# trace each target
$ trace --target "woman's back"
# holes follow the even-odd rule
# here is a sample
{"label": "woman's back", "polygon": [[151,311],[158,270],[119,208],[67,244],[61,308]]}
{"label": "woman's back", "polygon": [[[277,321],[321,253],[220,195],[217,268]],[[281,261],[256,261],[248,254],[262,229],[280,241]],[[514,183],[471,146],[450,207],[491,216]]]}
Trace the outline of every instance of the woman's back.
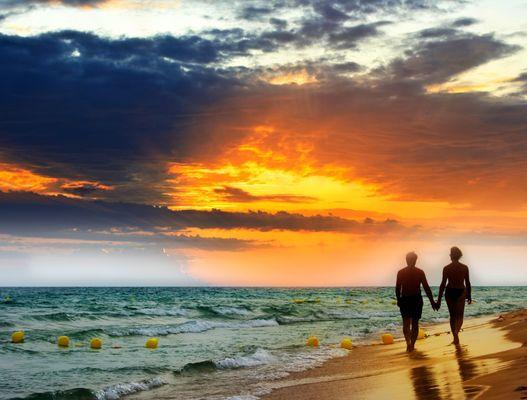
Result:
{"label": "woman's back", "polygon": [[465,288],[465,280],[468,276],[468,267],[461,263],[455,261],[445,267],[444,268],[444,275],[448,280],[446,287],[453,288]]}

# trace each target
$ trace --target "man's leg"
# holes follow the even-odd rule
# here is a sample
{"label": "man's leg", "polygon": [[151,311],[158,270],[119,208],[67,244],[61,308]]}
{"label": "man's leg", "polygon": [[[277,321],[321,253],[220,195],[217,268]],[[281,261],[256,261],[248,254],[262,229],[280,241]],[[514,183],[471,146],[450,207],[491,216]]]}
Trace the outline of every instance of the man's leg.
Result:
{"label": "man's leg", "polygon": [[419,328],[419,320],[416,318],[412,318],[412,322],[411,337],[411,350],[413,350],[418,336]]}
{"label": "man's leg", "polygon": [[407,351],[410,351],[411,345],[411,323],[412,319],[408,317],[403,317],[403,333],[406,341],[407,347]]}

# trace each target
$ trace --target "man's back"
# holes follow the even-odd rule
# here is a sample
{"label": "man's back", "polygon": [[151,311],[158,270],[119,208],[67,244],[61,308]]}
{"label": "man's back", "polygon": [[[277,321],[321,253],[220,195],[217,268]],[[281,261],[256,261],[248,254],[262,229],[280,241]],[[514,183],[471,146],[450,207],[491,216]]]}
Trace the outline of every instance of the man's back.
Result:
{"label": "man's back", "polygon": [[412,296],[417,295],[421,293],[420,286],[423,281],[424,273],[420,268],[407,266],[399,271],[397,275],[397,281],[401,286],[401,296]]}

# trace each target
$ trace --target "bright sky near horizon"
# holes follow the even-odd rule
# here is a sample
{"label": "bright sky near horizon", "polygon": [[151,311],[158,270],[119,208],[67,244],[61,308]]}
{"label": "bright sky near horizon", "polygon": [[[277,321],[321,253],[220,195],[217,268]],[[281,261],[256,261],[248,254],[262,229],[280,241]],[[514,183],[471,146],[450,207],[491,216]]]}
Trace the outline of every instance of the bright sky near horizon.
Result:
{"label": "bright sky near horizon", "polygon": [[438,283],[452,244],[462,248],[476,284],[527,284],[527,2],[523,0],[498,1],[360,0],[182,1],[115,0],[0,0],[0,285],[250,285],[313,286],[391,285],[407,251],[416,251],[431,283]]}

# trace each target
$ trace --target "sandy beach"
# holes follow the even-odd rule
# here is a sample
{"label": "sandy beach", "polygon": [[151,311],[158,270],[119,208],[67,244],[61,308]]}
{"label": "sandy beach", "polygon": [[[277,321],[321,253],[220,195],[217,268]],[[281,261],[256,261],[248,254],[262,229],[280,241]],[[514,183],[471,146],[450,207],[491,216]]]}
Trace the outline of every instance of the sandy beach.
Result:
{"label": "sandy beach", "polygon": [[292,375],[273,383],[273,391],[263,398],[267,400],[326,399],[330,400],[347,399],[464,399],[527,399],[527,309],[498,316],[473,319],[466,321],[461,337],[462,344],[457,347],[451,344],[452,338],[448,325],[443,324],[427,327],[428,337],[417,342],[416,351],[411,354],[406,354],[404,341],[397,341],[392,345],[379,345],[356,347],[347,356],[329,361],[321,367]]}

